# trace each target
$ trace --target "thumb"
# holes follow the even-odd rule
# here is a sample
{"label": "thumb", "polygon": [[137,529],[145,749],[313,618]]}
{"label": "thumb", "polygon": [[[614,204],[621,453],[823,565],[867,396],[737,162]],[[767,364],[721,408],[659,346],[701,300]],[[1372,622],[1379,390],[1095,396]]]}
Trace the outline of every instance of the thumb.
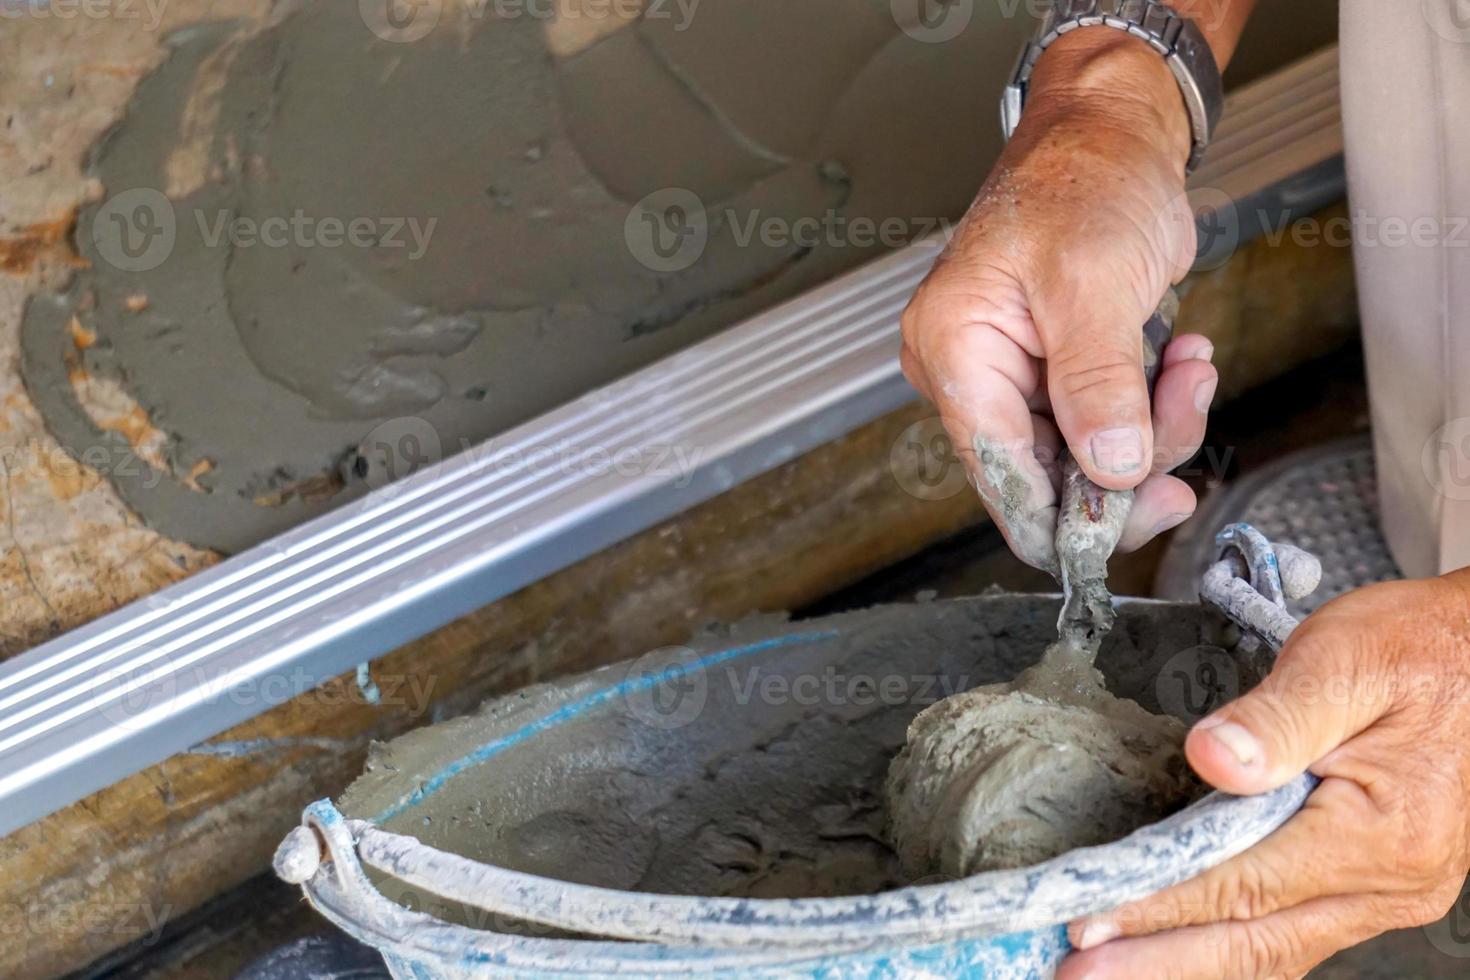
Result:
{"label": "thumb", "polygon": [[1189,762],[1203,779],[1220,790],[1238,795],[1251,795],[1271,791],[1297,777],[1341,745],[1373,724],[1388,707],[1369,690],[1364,689],[1353,672],[1352,653],[1340,642],[1328,645],[1302,626],[1287,644],[1270,676],[1255,689],[1199,722],[1187,736],[1185,748]]}
{"label": "thumb", "polygon": [[1135,488],[1149,473],[1152,454],[1151,408],[1143,368],[1143,326],[1153,310],[1139,310],[1130,297],[1117,296],[1111,304],[1079,294],[1080,302],[1068,297],[1035,303],[1039,330],[1047,341],[1047,386],[1055,419],[1071,451],[1088,477],[1104,488],[1118,490]]}

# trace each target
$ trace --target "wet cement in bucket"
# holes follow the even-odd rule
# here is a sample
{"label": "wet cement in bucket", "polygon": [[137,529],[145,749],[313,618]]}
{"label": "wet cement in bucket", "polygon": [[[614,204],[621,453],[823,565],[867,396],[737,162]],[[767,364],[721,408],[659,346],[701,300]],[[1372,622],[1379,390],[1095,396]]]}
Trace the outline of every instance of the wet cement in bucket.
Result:
{"label": "wet cement in bucket", "polygon": [[[1110,692],[1095,665],[1100,642],[1089,633],[1065,628],[1040,660],[1013,680],[956,695],[924,711],[910,728],[908,742],[893,762],[885,789],[889,834],[909,875],[938,874],[954,877],[1037,864],[1076,848],[1108,843],[1161,818],[1201,795],[1205,788],[1192,773],[1183,752],[1186,726]],[[974,449],[984,465],[977,485],[991,509],[1007,515],[1008,541],[1039,566],[1057,568],[1053,537],[1057,506],[1041,506],[1036,488],[1047,476],[1021,468],[1005,447],[977,438]],[[1090,524],[1071,550],[1096,565],[1102,582],[1124,508],[1114,519],[1114,534],[1097,536],[1101,524]]]}
{"label": "wet cement in bucket", "polygon": [[1061,640],[1048,648],[1042,660],[1010,683],[990,686],[949,698],[921,714],[910,729],[908,743],[893,762],[886,787],[890,834],[909,874],[937,873],[953,877],[1036,864],[1076,848],[1108,843],[1165,816],[1201,795],[1205,787],[1192,773],[1182,750],[1187,729],[1179,720],[1149,712],[1135,702],[1109,693],[1093,662],[1096,649]]}
{"label": "wet cement in bucket", "polygon": [[[474,860],[571,882],[652,893],[773,898],[872,894],[915,882],[885,832],[884,783],[918,713],[946,697],[1009,681],[1038,661],[1055,635],[1056,603],[1045,598],[1003,596],[880,609],[795,624],[755,621],[697,640],[680,653],[655,655],[564,682],[532,688],[488,704],[477,713],[409,734],[375,750],[367,770],[339,801],[342,812]],[[1096,663],[1112,692],[1138,700],[1140,713],[1161,711],[1159,678],[1177,652],[1202,644],[1231,648],[1234,629],[1202,610],[1175,605],[1125,604],[1118,627],[1104,644]],[[453,921],[484,928],[473,913],[400,881],[384,879],[379,883],[386,896]],[[701,663],[674,689],[610,696],[607,692],[651,669]]]}

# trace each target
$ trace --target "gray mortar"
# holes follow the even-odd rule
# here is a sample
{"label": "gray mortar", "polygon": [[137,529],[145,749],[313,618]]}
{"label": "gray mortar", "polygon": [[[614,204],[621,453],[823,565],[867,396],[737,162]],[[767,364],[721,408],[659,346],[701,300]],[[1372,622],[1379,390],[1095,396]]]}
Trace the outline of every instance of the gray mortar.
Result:
{"label": "gray mortar", "polygon": [[1188,729],[1176,719],[1154,714],[1105,690],[1103,675],[1091,665],[1095,648],[1062,641],[1049,647],[1041,662],[1012,681],[954,696],[923,712],[909,729],[908,742],[891,766],[886,791],[892,838],[909,875],[939,874],[954,877],[1036,864],[1076,848],[1108,843],[1163,817],[1201,795],[1204,788],[1190,770],[1181,747]]}
{"label": "gray mortar", "polygon": [[1107,565],[1121,537],[1134,500],[1134,490],[1108,491],[1094,484],[1083,472],[1075,459],[1069,457],[1064,464],[1060,506],[1057,527],[1056,548],[1064,594],[1068,599],[1059,623],[1059,634],[1066,643],[1079,647],[1092,641],[1093,637],[1110,629],[1112,624],[1111,595],[1107,587]]}
{"label": "gray mortar", "polygon": [[[618,697],[515,745],[451,778],[437,794],[381,823],[384,828],[477,860],[575,882],[648,892],[719,896],[799,897],[876,893],[911,881],[883,834],[883,790],[886,773],[916,715],[939,696],[1007,681],[1038,660],[1053,636],[1058,603],[1039,597],[1000,595],[967,600],[885,608],[796,624],[755,620],[690,643],[700,655],[791,633],[835,630],[834,639],[767,650],[705,671],[703,711],[682,727],[648,725],[637,707]],[[476,748],[631,675],[637,668],[623,663],[568,681],[532,688],[488,704],[480,712],[404,736],[374,751],[367,769],[338,803],[346,816],[372,819],[424,785],[432,775]],[[1200,643],[1232,647],[1233,628],[1195,606],[1124,603],[1117,629],[1104,642],[1097,664],[1112,688],[1156,712],[1155,679],[1171,654]],[[760,697],[766,680],[826,675],[831,670],[846,678],[905,678],[907,696],[859,704],[852,698],[810,700]],[[466,914],[399,881],[381,883],[387,895],[460,922]]]}
{"label": "gray mortar", "polygon": [[[283,3],[270,25],[208,24],[169,37],[170,57],[140,85],[126,117],[96,146],[88,169],[110,197],[135,188],[168,188],[169,162],[193,133],[205,146],[207,180],[170,201],[178,239],[162,265],[134,273],[114,267],[92,237],[104,201],[81,210],[76,242],[88,264],[65,294],[35,299],[23,322],[22,372],[52,432],[83,460],[104,446],[107,474],[148,523],[171,537],[230,552],[380,485],[370,433],[388,419],[421,417],[447,456],[881,253],[882,246],[823,238],[815,247],[735,233],[753,219],[901,218],[917,232],[963,211],[999,142],[982,111],[1026,25],[1016,19],[933,46],[903,35],[884,0],[804,0],[798,9],[777,0],[720,0],[687,23],[652,17],[564,60],[549,54],[539,17],[470,16],[447,2],[438,28],[413,44],[381,41],[368,31],[354,2]],[[659,274],[638,263],[623,236],[632,203],[666,187],[694,190],[710,212],[710,242],[695,264]],[[395,246],[343,247],[209,244],[222,215],[256,221],[303,212],[307,217],[414,222],[427,243],[421,254],[406,223]],[[122,437],[100,431],[78,404],[68,377],[74,365],[120,383],[169,437],[167,474],[134,458]],[[67,326],[74,314],[98,339],[75,351]],[[218,83],[218,117],[189,108]],[[192,490],[183,479],[206,460],[211,466]]]}

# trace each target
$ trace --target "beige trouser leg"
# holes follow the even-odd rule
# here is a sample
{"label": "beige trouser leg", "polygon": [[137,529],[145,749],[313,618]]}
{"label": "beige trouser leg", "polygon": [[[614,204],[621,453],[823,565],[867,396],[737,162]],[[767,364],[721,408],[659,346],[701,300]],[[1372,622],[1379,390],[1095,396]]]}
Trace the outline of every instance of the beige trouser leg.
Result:
{"label": "beige trouser leg", "polygon": [[1354,243],[1380,488],[1382,523],[1393,555],[1407,576],[1420,577],[1470,565],[1470,227],[1470,3],[1465,0],[1342,0],[1342,76],[1350,202],[1354,218]]}

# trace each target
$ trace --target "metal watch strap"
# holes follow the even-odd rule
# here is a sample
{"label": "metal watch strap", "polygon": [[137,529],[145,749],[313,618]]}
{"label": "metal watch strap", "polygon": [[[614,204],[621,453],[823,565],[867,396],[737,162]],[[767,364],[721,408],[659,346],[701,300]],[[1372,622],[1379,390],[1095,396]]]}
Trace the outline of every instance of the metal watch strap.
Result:
{"label": "metal watch strap", "polygon": [[1187,169],[1192,170],[1198,166],[1224,110],[1223,82],[1211,48],[1197,25],[1157,0],[1054,0],[1036,35],[1023,50],[1001,103],[1002,123],[1007,140],[1013,133],[1021,117],[1031,76],[1042,53],[1062,35],[1082,27],[1105,26],[1122,30],[1148,43],[1163,56],[1179,84],[1191,122],[1193,146]]}

